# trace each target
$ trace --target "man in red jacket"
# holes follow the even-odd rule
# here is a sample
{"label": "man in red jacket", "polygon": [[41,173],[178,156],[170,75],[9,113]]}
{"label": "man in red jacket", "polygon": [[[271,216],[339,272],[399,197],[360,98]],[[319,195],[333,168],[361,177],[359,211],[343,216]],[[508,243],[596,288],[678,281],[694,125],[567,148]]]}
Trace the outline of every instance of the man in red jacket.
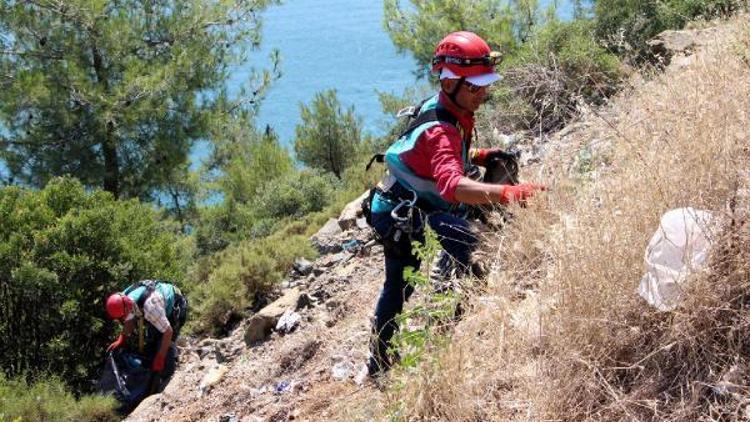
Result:
{"label": "man in red jacket", "polygon": [[481,183],[466,176],[472,164],[484,165],[497,156],[506,155],[501,149],[470,149],[474,129],[474,113],[487,99],[489,86],[501,78],[493,69],[497,56],[483,39],[471,32],[462,31],[449,34],[437,45],[431,70],[440,77],[440,92],[422,104],[415,119],[406,130],[387,150],[384,157],[389,173],[370,203],[372,225],[384,246],[386,277],[375,311],[374,335],[368,369],[369,375],[375,375],[389,368],[392,362],[387,353],[391,337],[398,328],[394,318],[402,311],[404,302],[414,290],[405,282],[403,274],[406,267],[420,268],[420,260],[412,253],[411,241],[424,242],[424,223],[428,224],[436,233],[443,249],[452,258],[457,275],[464,274],[477,241],[465,218],[466,205],[524,202],[544,187],[536,184],[504,185]]}

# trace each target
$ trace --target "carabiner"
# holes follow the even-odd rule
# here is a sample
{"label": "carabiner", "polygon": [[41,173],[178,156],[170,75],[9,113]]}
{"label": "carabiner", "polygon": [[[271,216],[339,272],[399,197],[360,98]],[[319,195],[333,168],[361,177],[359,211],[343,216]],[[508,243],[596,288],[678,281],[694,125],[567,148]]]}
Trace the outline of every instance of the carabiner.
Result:
{"label": "carabiner", "polygon": [[409,190],[412,193],[413,197],[411,200],[402,199],[400,203],[394,207],[390,214],[393,219],[397,222],[402,223],[406,223],[409,219],[410,214],[408,212],[406,216],[402,217],[398,216],[398,211],[405,206],[409,208],[413,207],[416,203],[417,199],[417,195],[415,191]]}

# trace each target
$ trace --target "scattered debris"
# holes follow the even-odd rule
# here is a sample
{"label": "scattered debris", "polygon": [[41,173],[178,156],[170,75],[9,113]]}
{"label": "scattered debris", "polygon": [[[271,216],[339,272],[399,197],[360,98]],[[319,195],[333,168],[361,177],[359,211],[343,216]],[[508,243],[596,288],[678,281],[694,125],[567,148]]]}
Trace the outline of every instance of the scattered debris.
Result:
{"label": "scattered debris", "polygon": [[287,310],[279,319],[277,324],[275,330],[283,334],[287,334],[293,331],[299,324],[301,320],[300,314],[291,310]]}
{"label": "scattered debris", "polygon": [[246,344],[251,346],[267,337],[276,326],[282,315],[289,309],[296,310],[299,299],[301,294],[298,288],[292,288],[286,292],[283,296],[265,307],[255,314],[246,322],[244,339]]}
{"label": "scattered debris", "polygon": [[239,418],[237,417],[235,413],[231,412],[233,413],[228,413],[223,415],[219,417],[219,422],[239,422]]}
{"label": "scattered debris", "polygon": [[713,217],[710,212],[688,208],[679,208],[668,211],[662,216],[660,225],[652,237],[646,250],[645,261],[647,272],[642,279],[639,288],[639,294],[651,305],[662,311],[671,311],[679,304],[682,290],[680,284],[686,280],[688,276],[701,268],[705,262],[711,247],[709,235]]}
{"label": "scattered debris", "polygon": [[312,273],[313,269],[313,264],[305,258],[300,257],[295,259],[293,266],[294,270],[302,276],[306,276]]}
{"label": "scattered debris", "polygon": [[292,384],[290,381],[286,380],[279,382],[276,386],[274,390],[275,394],[282,394],[287,392],[291,390]]}
{"label": "scattered debris", "polygon": [[361,249],[364,244],[361,240],[357,239],[352,239],[342,244],[342,249],[347,252],[352,253],[356,253]]}

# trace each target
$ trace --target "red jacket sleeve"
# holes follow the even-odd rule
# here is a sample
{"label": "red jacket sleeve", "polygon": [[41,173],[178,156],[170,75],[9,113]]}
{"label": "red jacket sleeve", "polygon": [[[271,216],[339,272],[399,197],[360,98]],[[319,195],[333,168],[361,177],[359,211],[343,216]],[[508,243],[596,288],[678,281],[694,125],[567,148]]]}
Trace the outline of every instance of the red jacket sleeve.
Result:
{"label": "red jacket sleeve", "polygon": [[453,203],[457,202],[455,198],[455,192],[460,180],[464,175],[464,168],[461,155],[462,149],[462,139],[458,130],[454,127],[450,125],[439,125],[425,131],[422,137],[426,143],[430,145],[429,165],[431,178],[435,180],[440,194],[443,199],[449,202]]}

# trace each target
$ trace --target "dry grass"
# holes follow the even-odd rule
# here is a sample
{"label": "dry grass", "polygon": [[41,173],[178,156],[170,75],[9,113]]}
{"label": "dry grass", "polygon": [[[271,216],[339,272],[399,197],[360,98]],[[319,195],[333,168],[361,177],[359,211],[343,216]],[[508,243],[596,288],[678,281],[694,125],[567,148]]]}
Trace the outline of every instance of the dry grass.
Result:
{"label": "dry grass", "polygon": [[[385,395],[385,409],[401,408],[398,420],[690,420],[737,419],[747,411],[750,374],[750,341],[745,333],[750,323],[750,237],[745,222],[750,212],[750,200],[744,192],[750,185],[748,173],[750,117],[750,27],[746,17],[731,21],[732,30],[718,32],[714,46],[696,55],[691,64],[642,83],[628,96],[615,100],[616,119],[597,121],[581,139],[596,130],[611,142],[605,158],[595,157],[596,168],[584,184],[563,158],[558,165],[549,162],[543,173],[552,190],[525,210],[516,210],[516,219],[490,243],[500,265],[484,292],[470,300],[470,310],[456,329],[449,346],[436,349],[417,374],[396,374],[392,382],[403,387]],[[658,313],[635,294],[642,273],[644,248],[665,210],[685,206],[711,210],[725,222],[723,231],[714,233],[714,249],[707,273],[693,278],[682,306],[672,313]]]}

